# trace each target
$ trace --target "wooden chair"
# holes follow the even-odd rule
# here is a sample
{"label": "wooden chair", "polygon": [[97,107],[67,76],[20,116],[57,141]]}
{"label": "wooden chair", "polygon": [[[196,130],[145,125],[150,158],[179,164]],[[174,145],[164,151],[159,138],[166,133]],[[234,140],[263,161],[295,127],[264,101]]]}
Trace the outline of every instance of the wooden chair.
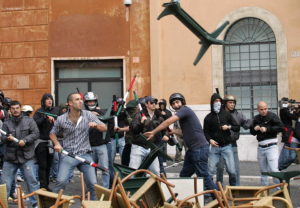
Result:
{"label": "wooden chair", "polygon": [[133,195],[129,197],[130,202],[135,202],[138,206],[143,207],[147,207],[151,208],[160,207],[164,205],[165,199],[162,189],[160,185],[161,182],[166,184],[169,187],[174,187],[174,185],[165,180],[164,179],[157,176],[148,170],[142,169],[140,169],[133,172],[124,178],[122,179],[121,184],[125,183],[126,181],[131,179],[133,176],[138,175],[142,173],[147,174],[150,176],[147,180]]}
{"label": "wooden chair", "polygon": [[[287,183],[283,183],[269,186],[262,187],[251,196],[246,197],[242,197],[232,198],[227,194],[230,193],[229,189],[227,189],[227,193],[223,190],[221,183],[218,183],[218,186],[221,193],[222,199],[226,208],[229,207],[233,208],[244,207],[261,207],[265,206],[267,207],[271,206],[276,205],[276,207],[283,207],[292,208],[292,204],[287,187],[288,185]],[[273,189],[280,187],[281,189],[274,192],[271,192]],[[236,189],[238,188],[237,186]]]}
{"label": "wooden chair", "polygon": [[71,204],[72,201],[76,198],[80,198],[80,196],[71,196],[63,195],[63,190],[60,190],[59,194],[51,192],[50,192],[44,189],[39,189],[27,195],[23,196],[22,195],[22,191],[21,186],[17,187],[18,197],[17,201],[18,203],[18,208],[24,208],[24,199],[35,195],[37,197],[38,207],[41,208],[69,208]]}
{"label": "wooden chair", "polygon": [[[193,198],[196,198],[202,195],[207,194],[214,194],[214,195],[216,198],[217,203],[216,207],[225,208],[225,207],[220,196],[220,193],[216,190],[208,190],[206,191],[200,192],[187,197],[182,200],[178,200],[176,204],[170,204],[166,202],[165,202],[163,207],[166,208],[188,208],[201,207],[199,203],[195,203],[187,201]],[[206,205],[203,207],[207,207]]]}
{"label": "wooden chair", "polygon": [[[110,208],[112,205],[112,199],[115,192],[116,183],[118,175],[118,172],[115,173],[117,174],[115,174],[111,190],[107,189],[96,184],[95,187],[96,194],[99,199],[99,201],[90,201],[89,196],[87,200],[84,199],[83,198],[81,203],[83,208],[100,208],[98,207],[105,208]],[[82,180],[82,186],[84,182]],[[105,195],[107,197],[104,199]],[[83,191],[84,194],[84,189],[82,189]]]}
{"label": "wooden chair", "polygon": [[7,193],[7,191],[6,184],[1,184],[0,187],[0,207],[3,208],[8,208]]}

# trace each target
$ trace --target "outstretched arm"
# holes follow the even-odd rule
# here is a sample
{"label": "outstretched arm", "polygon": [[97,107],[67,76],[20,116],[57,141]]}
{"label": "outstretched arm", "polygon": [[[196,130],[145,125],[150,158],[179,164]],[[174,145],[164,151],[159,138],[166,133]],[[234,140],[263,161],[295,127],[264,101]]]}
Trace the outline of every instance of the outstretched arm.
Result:
{"label": "outstretched arm", "polygon": [[145,132],[144,135],[150,139],[157,133],[163,130],[164,130],[170,125],[175,122],[179,120],[179,117],[177,115],[173,115],[173,116],[169,118],[163,122],[153,130],[149,132]]}

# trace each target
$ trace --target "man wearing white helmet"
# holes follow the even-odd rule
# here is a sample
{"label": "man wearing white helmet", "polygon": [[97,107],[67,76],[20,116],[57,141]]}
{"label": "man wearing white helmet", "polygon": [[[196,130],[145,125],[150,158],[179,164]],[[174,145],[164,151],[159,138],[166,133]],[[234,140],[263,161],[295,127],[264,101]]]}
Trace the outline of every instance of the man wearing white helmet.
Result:
{"label": "man wearing white helmet", "polygon": [[24,116],[26,116],[31,117],[33,110],[33,108],[29,105],[23,105],[21,109],[22,112]]}
{"label": "man wearing white helmet", "polygon": [[[94,128],[90,128],[89,131],[89,139],[92,150],[92,154],[94,162],[95,162],[107,169],[108,169],[108,160],[109,162],[108,155],[107,147],[106,145],[108,142],[104,137],[103,133],[100,131]],[[91,112],[98,117],[99,116],[104,116],[105,112],[105,110],[101,109],[98,105],[98,96],[93,92],[87,92],[84,96],[84,103],[86,110],[90,111]],[[102,181],[101,185],[106,188],[109,188],[109,184],[110,178],[109,171],[102,171]]]}

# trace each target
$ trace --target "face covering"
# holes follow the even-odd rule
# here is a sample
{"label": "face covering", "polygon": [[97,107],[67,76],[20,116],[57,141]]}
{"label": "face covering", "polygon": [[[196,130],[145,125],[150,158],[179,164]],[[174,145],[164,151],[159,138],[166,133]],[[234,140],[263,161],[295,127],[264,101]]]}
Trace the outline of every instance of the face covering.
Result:
{"label": "face covering", "polygon": [[221,102],[217,102],[213,104],[213,110],[215,113],[219,113],[221,108]]}

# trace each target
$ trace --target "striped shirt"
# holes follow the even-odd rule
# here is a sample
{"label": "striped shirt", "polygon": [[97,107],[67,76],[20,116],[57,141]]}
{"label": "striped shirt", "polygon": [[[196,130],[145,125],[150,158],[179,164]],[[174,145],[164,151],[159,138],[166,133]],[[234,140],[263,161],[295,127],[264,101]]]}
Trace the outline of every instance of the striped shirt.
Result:
{"label": "striped shirt", "polygon": [[50,130],[50,134],[54,134],[56,135],[60,132],[62,132],[63,138],[61,144],[64,150],[65,150],[76,155],[81,155],[91,151],[91,148],[89,140],[89,128],[88,123],[90,122],[94,122],[98,124],[103,124],[94,114],[89,111],[85,110],[81,110],[81,115],[78,120],[76,124],[72,123],[69,118],[68,113],[66,113],[58,117],[51,131]]}

